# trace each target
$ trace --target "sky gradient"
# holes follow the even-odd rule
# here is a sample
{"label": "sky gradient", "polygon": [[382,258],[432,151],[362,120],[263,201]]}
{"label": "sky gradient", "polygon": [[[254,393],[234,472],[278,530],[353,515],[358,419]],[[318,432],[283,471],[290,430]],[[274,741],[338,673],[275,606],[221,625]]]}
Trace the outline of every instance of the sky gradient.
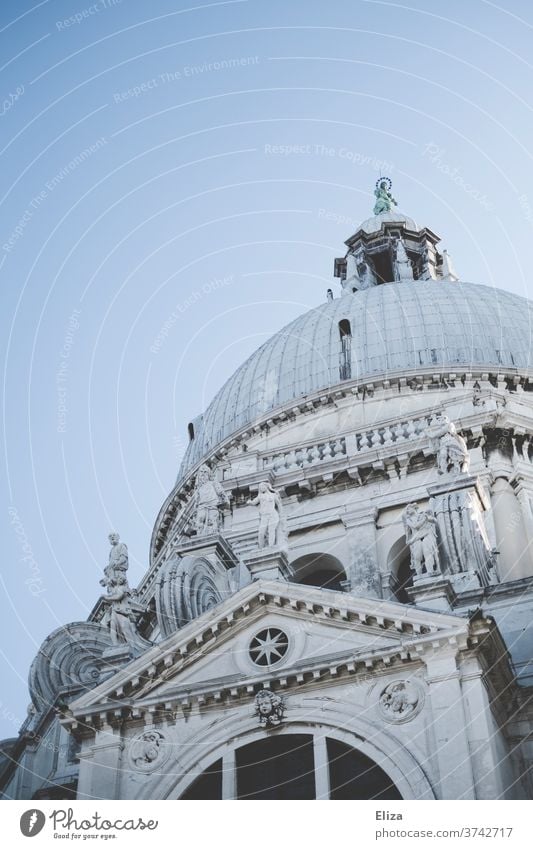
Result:
{"label": "sky gradient", "polygon": [[239,364],[276,330],[325,299],[328,286],[338,294],[332,264],[361,220],[371,215],[373,187],[380,171],[391,177],[400,209],[440,234],[461,278],[531,296],[529,250],[533,237],[532,139],[533,135],[533,8],[524,0],[509,2],[339,0],[300,2],[248,0],[194,4],[165,0],[4,2],[0,5],[0,242],[2,386],[2,602],[0,736],[14,737],[26,713],[28,668],[43,639],[56,627],[86,618],[100,594],[99,578],[108,556],[107,533],[115,528],[130,548],[130,583],[135,584],[147,568],[150,536],[158,509],[172,487],[187,439],[187,426]]}

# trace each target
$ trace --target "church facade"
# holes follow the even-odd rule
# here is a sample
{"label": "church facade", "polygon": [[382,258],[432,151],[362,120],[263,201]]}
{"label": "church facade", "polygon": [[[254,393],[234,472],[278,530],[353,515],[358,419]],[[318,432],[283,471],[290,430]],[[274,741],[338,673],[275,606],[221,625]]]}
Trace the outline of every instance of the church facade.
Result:
{"label": "church facade", "polygon": [[189,423],[189,444],[176,481],[155,522],[148,570],[136,589],[129,586],[127,546],[111,533],[109,563],[101,581],[104,591],[87,621],[68,624],[48,636],[30,669],[31,708],[18,736],[1,744],[0,781],[4,799],[521,799],[533,797],[533,371],[531,350],[533,303],[509,292],[460,281],[436,233],[395,210],[389,180],[378,180],[374,213],[346,242],[346,254],[334,262],[341,291],[279,331],[237,370],[203,414]]}

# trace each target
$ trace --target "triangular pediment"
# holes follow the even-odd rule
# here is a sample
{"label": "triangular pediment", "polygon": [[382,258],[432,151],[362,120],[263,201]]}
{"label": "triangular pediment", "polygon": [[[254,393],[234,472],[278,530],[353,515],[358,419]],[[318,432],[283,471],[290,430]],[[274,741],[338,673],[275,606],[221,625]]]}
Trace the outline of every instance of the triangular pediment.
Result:
{"label": "triangular pediment", "polygon": [[[189,701],[196,698],[201,702],[209,698],[221,698],[223,691],[234,693],[274,681],[305,680],[306,676],[337,675],[340,669],[355,672],[413,659],[424,646],[452,640],[467,643],[468,618],[423,610],[393,602],[357,597],[348,594],[291,583],[259,580],[250,584],[123,667],[120,671],[71,704],[72,715],[78,717],[105,710],[111,705],[115,711],[122,706]],[[287,649],[274,661],[270,653],[270,664],[262,665],[254,661],[250,648],[255,637],[272,641],[278,631],[286,636]]]}

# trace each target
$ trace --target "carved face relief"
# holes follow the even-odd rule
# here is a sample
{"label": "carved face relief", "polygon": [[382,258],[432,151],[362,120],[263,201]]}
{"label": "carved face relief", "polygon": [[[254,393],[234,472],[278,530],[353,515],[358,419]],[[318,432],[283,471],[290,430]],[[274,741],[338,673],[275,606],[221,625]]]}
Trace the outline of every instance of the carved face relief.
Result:
{"label": "carved face relief", "polygon": [[263,690],[256,694],[255,703],[255,708],[260,724],[268,728],[278,726],[282,723],[285,707],[283,698],[279,695],[269,690]]}
{"label": "carved face relief", "polygon": [[167,740],[161,732],[154,730],[149,731],[145,731],[132,742],[129,754],[129,760],[132,766],[139,771],[148,772],[154,769],[159,769],[166,761],[170,752]]}
{"label": "carved face relief", "polygon": [[388,722],[400,723],[410,720],[422,709],[423,698],[419,687],[409,680],[393,681],[382,691],[379,697],[379,707],[382,715]]}

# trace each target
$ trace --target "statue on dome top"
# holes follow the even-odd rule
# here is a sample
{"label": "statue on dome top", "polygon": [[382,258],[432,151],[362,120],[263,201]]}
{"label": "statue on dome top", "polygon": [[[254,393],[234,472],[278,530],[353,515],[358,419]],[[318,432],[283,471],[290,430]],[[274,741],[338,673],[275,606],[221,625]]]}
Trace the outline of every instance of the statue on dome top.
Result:
{"label": "statue on dome top", "polygon": [[390,212],[393,206],[397,206],[397,202],[391,193],[392,181],[387,177],[381,177],[377,180],[374,192],[376,199],[373,211],[374,215],[378,215]]}

